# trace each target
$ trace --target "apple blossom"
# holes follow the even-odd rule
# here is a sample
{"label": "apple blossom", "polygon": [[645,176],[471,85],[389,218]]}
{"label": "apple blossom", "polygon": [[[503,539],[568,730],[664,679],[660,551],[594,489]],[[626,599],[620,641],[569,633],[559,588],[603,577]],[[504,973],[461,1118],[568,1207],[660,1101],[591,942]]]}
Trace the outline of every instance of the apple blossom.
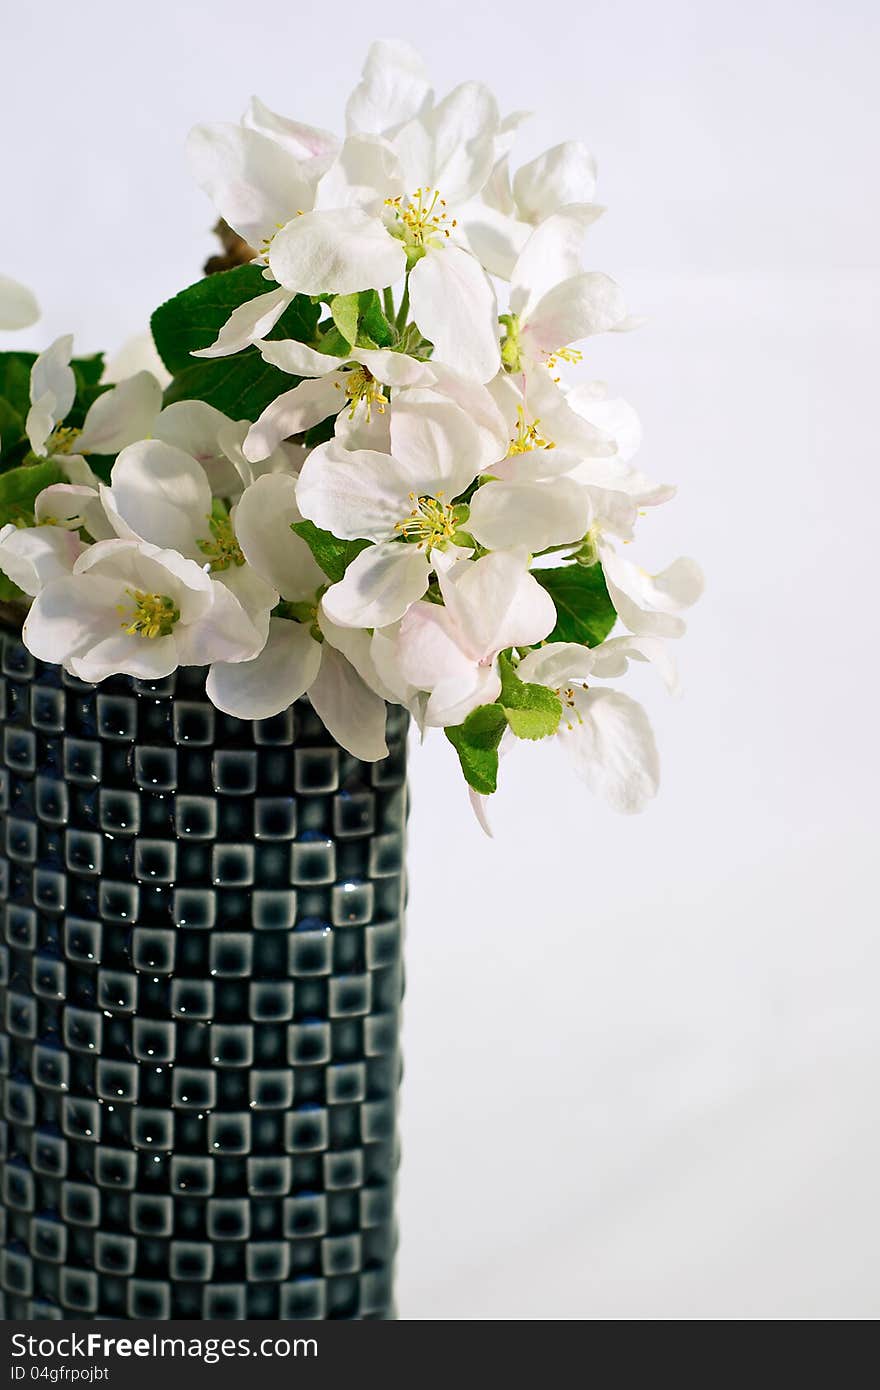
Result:
{"label": "apple blossom", "polygon": [[33,294],[27,287],[8,276],[0,275],[0,330],[17,330],[31,326],[39,317],[39,307]]}

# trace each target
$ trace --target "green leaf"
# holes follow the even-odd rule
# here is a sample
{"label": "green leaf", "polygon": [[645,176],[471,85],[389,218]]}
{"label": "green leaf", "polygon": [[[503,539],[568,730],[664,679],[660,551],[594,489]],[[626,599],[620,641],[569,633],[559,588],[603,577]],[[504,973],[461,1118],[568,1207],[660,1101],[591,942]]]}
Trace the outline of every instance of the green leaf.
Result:
{"label": "green leaf", "polygon": [[0,397],[0,452],[4,458],[25,440],[24,420],[22,416],[10,402]]}
{"label": "green leaf", "polygon": [[575,564],[532,571],[534,576],[550,595],[557,610],[557,624],[546,640],[580,643],[592,647],[604,641],[614,626],[617,615],[608,593],[601,565],[597,563],[590,566]]}
{"label": "green leaf", "polygon": [[351,345],[357,342],[359,318],[359,298],[358,293],[346,295],[336,295],[329,304],[334,323],[347,344]]}
{"label": "green leaf", "polygon": [[326,330],[321,337],[317,345],[317,350],[328,355],[345,358],[349,355],[351,344],[339,330],[334,322]]}
{"label": "green leaf", "polygon": [[517,737],[530,740],[538,740],[549,736],[556,732],[562,712],[561,702],[555,692],[542,685],[520,681],[509,658],[502,654],[498,661],[502,687],[499,703],[504,709],[509,726]]}
{"label": "green leaf", "polygon": [[83,388],[94,387],[99,384],[104,370],[104,353],[97,353],[85,358],[72,358],[71,365],[76,379],[78,392]]}
{"label": "green leaf", "polygon": [[[265,280],[259,266],[247,265],[208,276],[190,286],[156,309],[151,320],[154,341],[166,368],[174,375],[192,367],[191,352],[211,344],[235,308],[275,288],[273,282]],[[292,337],[303,341],[313,336],[320,311],[304,297],[297,296],[268,337]]]}
{"label": "green leaf", "polygon": [[37,354],[22,352],[0,352],[0,398],[4,399],[24,420],[30,407],[30,371]]}
{"label": "green leaf", "polygon": [[308,544],[316,561],[334,584],[342,579],[349,564],[370,542],[366,540],[340,541],[328,531],[320,529],[310,521],[292,523],[291,529]]}
{"label": "green leaf", "polygon": [[507,723],[507,717],[503,708],[499,704],[482,705],[471,712],[461,724],[445,728],[446,736],[457,751],[464,776],[469,785],[482,794],[492,794],[497,788],[498,748]]}
{"label": "green leaf", "polygon": [[32,523],[35,498],[42,490],[53,483],[64,481],[64,473],[53,460],[14,468],[0,475],[0,525],[23,520]]}
{"label": "green leaf", "polygon": [[0,570],[0,602],[13,603],[23,601],[29,603],[29,599],[19,587]]}
{"label": "green leaf", "polygon": [[196,360],[190,366],[176,374],[165,392],[164,401],[166,405],[181,400],[204,400],[232,419],[254,421],[274,399],[297,384],[298,379],[263,361],[255,347],[226,358]]}

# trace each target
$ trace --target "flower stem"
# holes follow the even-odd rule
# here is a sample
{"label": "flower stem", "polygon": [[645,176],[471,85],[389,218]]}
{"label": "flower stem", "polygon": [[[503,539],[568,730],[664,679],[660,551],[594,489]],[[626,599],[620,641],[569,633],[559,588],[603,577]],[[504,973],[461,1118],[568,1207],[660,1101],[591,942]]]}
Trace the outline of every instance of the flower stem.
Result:
{"label": "flower stem", "polygon": [[409,313],[409,274],[407,274],[399,311],[397,315],[396,326],[400,333],[406,326]]}
{"label": "flower stem", "polygon": [[384,288],[383,295],[385,317],[393,324],[395,315],[395,308],[392,288],[390,286]]}

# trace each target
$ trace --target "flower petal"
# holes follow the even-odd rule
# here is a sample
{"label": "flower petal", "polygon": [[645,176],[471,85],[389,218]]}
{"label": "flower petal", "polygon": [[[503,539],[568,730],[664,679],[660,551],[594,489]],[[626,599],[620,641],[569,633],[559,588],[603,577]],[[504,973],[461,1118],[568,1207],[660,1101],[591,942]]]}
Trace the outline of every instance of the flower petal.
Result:
{"label": "flower petal", "polygon": [[[158,416],[152,431],[154,437],[181,450],[196,460],[204,469],[213,494],[222,497],[237,495],[241,490],[241,479],[238,471],[237,456],[246,426],[228,420],[224,414],[206,402],[197,400],[181,400],[164,408]],[[231,446],[233,457],[228,453]]]}
{"label": "flower petal", "polygon": [[[511,275],[510,307],[512,312],[528,318],[542,296],[558,284],[580,274],[582,270],[582,256],[585,230],[601,215],[602,209],[592,204],[566,207],[543,220],[524,244]],[[566,345],[559,339],[555,346]]]}
{"label": "flower petal", "polygon": [[32,405],[49,393],[54,397],[56,422],[64,419],[72,407],[76,392],[76,381],[70,362],[73,345],[73,335],[67,334],[59,337],[34,360],[30,376],[30,398]]}
{"label": "flower petal", "polygon": [[254,96],[250,100],[242,121],[243,125],[271,138],[286,149],[308,169],[311,161],[335,155],[339,145],[339,139],[331,132],[281,116],[270,109],[258,98]]}
{"label": "flower petal", "polygon": [[587,272],[560,283],[543,295],[530,313],[522,335],[534,355],[551,354],[561,348],[595,334],[611,330],[625,315],[625,307],[622,292],[611,278],[599,272]]}
{"label": "flower petal", "polygon": [[380,134],[389,133],[421,112],[430,102],[432,94],[428,74],[421,56],[407,43],[397,40],[377,40],[370,45],[360,81],[349,98],[346,108],[347,130]]}
{"label": "flower petal", "polygon": [[284,439],[307,430],[340,410],[346,399],[343,391],[344,373],[333,372],[324,376],[305,379],[289,391],[283,393],[269,404],[248,432],[243,445],[244,457],[252,462],[256,462],[270,456]]}
{"label": "flower petal", "polygon": [[561,730],[559,737],[572,758],[576,771],[594,793],[602,797],[617,811],[627,814],[639,812],[657,793],[659,782],[659,758],[651,726],[641,705],[622,693],[606,689],[592,689],[576,695],[577,710],[580,720]]}
{"label": "flower petal", "polygon": [[434,358],[481,382],[486,382],[496,375],[500,366],[496,297],[487,276],[475,258],[459,246],[447,245],[429,251],[416,265],[410,275],[410,297],[413,318],[422,332],[434,345]]}
{"label": "flower petal", "polygon": [[389,386],[399,388],[422,386],[430,386],[435,382],[436,375],[430,363],[420,361],[403,353],[386,349],[371,349],[352,347],[351,360],[363,365],[380,382]]}
{"label": "flower petal", "polygon": [[251,659],[261,650],[266,639],[266,625],[262,613],[252,617],[245,609],[230,587],[225,584],[211,580],[212,602],[198,619],[188,624],[180,623],[175,627],[174,635],[178,651],[178,660],[181,665],[207,665],[216,661],[237,663]]}
{"label": "flower petal", "polygon": [[347,294],[366,289],[380,289],[394,284],[403,276],[406,266],[406,256],[401,242],[390,235],[380,220],[357,208],[309,212],[292,220],[277,233],[270,248],[269,263],[274,277],[290,292],[315,295],[324,293]]}
{"label": "flower petal", "polygon": [[525,682],[540,684],[554,689],[570,683],[582,683],[591,678],[595,662],[594,652],[598,649],[591,649],[576,643],[554,642],[528,652],[517,668],[517,675]]}
{"label": "flower petal", "polygon": [[93,402],[86,415],[82,432],[77,441],[77,448],[85,453],[116,454],[128,445],[149,435],[152,431],[161,408],[162,388],[154,375],[147,371],[141,371],[102,394]]}
{"label": "flower petal", "polygon": [[274,616],[270,621],[268,638],[261,652],[249,662],[215,663],[207,675],[206,691],[214,706],[240,719],[265,719],[282,712],[307,691],[317,676],[321,663],[321,645],[313,639],[307,626]]}
{"label": "flower petal", "polygon": [[299,602],[313,598],[317,589],[326,582],[326,576],[317,564],[306,542],[291,530],[291,523],[303,520],[296,499],[296,484],[293,477],[279,473],[270,473],[262,476],[245,489],[235,510],[234,521],[236,536],[243,553],[253,569],[288,601]]}
{"label": "flower petal", "polygon": [[365,628],[381,628],[402,618],[410,606],[423,596],[428,586],[430,567],[426,554],[417,546],[396,542],[384,542],[366,548],[350,563],[342,580],[332,585],[323,596],[323,607],[333,623],[346,627]]}
{"label": "flower petal", "polygon": [[20,528],[11,523],[0,528],[0,570],[27,595],[34,596],[49,583],[70,573],[83,547],[82,543],[76,534],[61,527],[41,526]]}
{"label": "flower petal", "polygon": [[679,637],[685,630],[685,623],[678,613],[695,602],[701,595],[704,585],[703,575],[695,561],[684,557],[678,559],[660,573],[652,575],[620,555],[606,542],[600,542],[599,553],[610,596],[618,614],[630,631],[640,636]]}
{"label": "flower petal", "polygon": [[460,204],[473,197],[490,177],[495,159],[495,137],[500,123],[497,103],[491,91],[482,82],[470,81],[461,84],[448,94],[428,115],[425,122],[432,138],[433,152],[432,169],[418,172],[414,168],[409,175],[419,183],[429,183],[440,189],[449,204]]}
{"label": "flower petal", "polygon": [[464,491],[480,470],[483,452],[480,434],[463,409],[453,401],[442,397],[426,398],[425,394],[418,402],[410,395],[402,395],[392,409],[390,423],[391,450],[397,471],[404,470],[409,489],[418,496],[439,497],[447,503]]}
{"label": "flower petal", "polygon": [[550,482],[490,482],[479,488],[471,499],[467,529],[486,549],[497,550],[521,548],[536,553],[550,547],[580,540],[586,535],[592,521],[592,509],[588,491],[570,479],[562,477]]}
{"label": "flower petal", "polygon": [[519,211],[525,220],[539,224],[549,213],[568,204],[592,203],[596,194],[596,164],[591,152],[580,142],[574,141],[560,144],[548,150],[519,169],[513,179],[513,192]]}
{"label": "flower petal", "polygon": [[597,678],[606,679],[626,674],[630,660],[652,663],[670,694],[677,694],[680,688],[675,659],[664,642],[658,637],[623,635],[609,639],[592,649],[593,673]]}
{"label": "flower petal", "polygon": [[186,141],[186,154],[194,178],[211,199],[220,215],[251,246],[258,248],[301,209],[312,207],[312,186],[300,162],[276,140],[250,129],[232,124],[205,124],[194,127]]}
{"label": "flower petal", "polygon": [[295,340],[259,341],[257,345],[263,360],[292,375],[307,378],[319,378],[343,367],[348,359],[320,352]]}
{"label": "flower petal", "polygon": [[221,329],[213,344],[192,352],[191,356],[198,358],[214,358],[233,354],[262,339],[270,332],[291,301],[291,295],[287,290],[279,288],[258,296],[238,306]]}
{"label": "flower petal", "polygon": [[17,330],[31,326],[39,318],[40,310],[33,293],[25,286],[8,276],[0,275],[0,331]]}
{"label": "flower petal", "polygon": [[188,454],[159,440],[142,440],[121,451],[111,471],[111,487],[101,491],[111,521],[124,537],[134,535],[160,547],[173,549],[193,559],[201,557],[198,541],[208,535],[208,524],[213,502],[210,486],[203,467]]}
{"label": "flower petal", "polygon": [[395,396],[391,410],[392,416],[405,405],[421,405],[434,400],[450,399],[465,412],[478,434],[480,459],[479,471],[483,471],[506,455],[511,434],[507,421],[486,386],[444,364],[431,361],[431,368],[436,378],[435,386],[408,388]]}
{"label": "flower petal", "polygon": [[382,208],[385,199],[402,193],[404,189],[401,172],[396,154],[387,141],[375,135],[363,134],[351,134],[345,140],[336,158],[322,177],[317,187],[315,206],[320,209],[359,207],[378,213]]}
{"label": "flower petal", "polygon": [[446,573],[438,572],[441,592],[461,635],[464,649],[476,660],[486,660],[510,646],[529,646],[543,640],[556,624],[556,610],[549,595],[527,570],[523,556],[512,552],[494,552],[475,561],[461,560]]}
{"label": "flower petal", "polygon": [[405,461],[368,450],[348,452],[334,439],[312,450],[304,465],[297,486],[297,498],[302,514],[321,528],[344,540],[361,538],[379,541],[393,537],[398,523],[411,512],[410,492],[421,494],[422,472],[416,467],[409,467]]}
{"label": "flower petal", "polygon": [[333,738],[355,757],[372,763],[388,755],[385,734],[387,708],[384,700],[368,687],[344,656],[325,642],[322,648],[322,659],[319,673],[309,690],[309,697],[314,709]]}

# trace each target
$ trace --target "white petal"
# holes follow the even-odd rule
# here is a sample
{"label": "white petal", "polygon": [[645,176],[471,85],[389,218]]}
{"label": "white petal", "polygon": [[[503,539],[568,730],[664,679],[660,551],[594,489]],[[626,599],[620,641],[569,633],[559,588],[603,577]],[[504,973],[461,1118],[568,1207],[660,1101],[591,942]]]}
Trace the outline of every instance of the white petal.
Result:
{"label": "white petal", "polygon": [[391,450],[390,433],[390,414],[388,410],[382,412],[371,408],[369,420],[363,401],[352,414],[351,409],[339,411],[334,428],[334,437],[339,446],[349,452],[365,450],[389,455]]}
{"label": "white petal", "polygon": [[162,390],[157,378],[147,371],[141,371],[102,394],[93,402],[86,415],[82,432],[77,441],[77,448],[86,453],[115,454],[128,445],[149,435],[152,431],[161,408]]}
{"label": "white petal", "polygon": [[512,312],[528,318],[542,296],[556,285],[581,273],[584,232],[601,214],[602,209],[591,204],[568,207],[548,217],[533,231],[524,245],[512,273],[510,304]]}
{"label": "white petal", "polygon": [[621,635],[607,640],[592,650],[593,674],[603,679],[624,675],[631,659],[651,663],[671,694],[678,693],[679,683],[675,659],[663,641],[658,637]]}
{"label": "white petal", "polygon": [[323,646],[320,671],[309,691],[309,700],[330,734],[353,756],[367,762],[374,762],[388,755],[385,737],[387,707],[384,700],[367,686],[345,657],[325,642]]}
{"label": "white petal", "polygon": [[262,339],[270,332],[291,301],[291,295],[286,289],[275,289],[242,304],[235,309],[221,329],[213,344],[192,352],[191,356],[198,358],[213,358],[233,354]]}
{"label": "white petal", "polygon": [[471,500],[467,530],[483,545],[491,550],[524,548],[532,553],[582,539],[586,534],[592,521],[592,510],[588,491],[569,479],[559,478],[551,482],[491,482],[480,487]]}
{"label": "white petal", "polygon": [[250,619],[260,636],[260,646],[265,642],[268,631],[270,614],[279,601],[279,593],[269,584],[248,564],[230,566],[225,570],[217,571],[212,574],[215,584],[222,584],[230,590]]}
{"label": "white petal", "polygon": [[517,668],[517,675],[525,682],[544,685],[553,689],[572,683],[583,683],[591,678],[595,662],[595,650],[575,643],[553,642],[528,652]]}
{"label": "white petal", "polygon": [[295,340],[279,340],[275,341],[260,341],[257,345],[261,355],[265,361],[292,375],[307,378],[319,378],[341,368],[348,359],[323,353]]}
{"label": "white petal", "polygon": [[413,603],[421,598],[428,586],[430,567],[428,559],[419,547],[397,542],[385,542],[364,549],[349,565],[343,579],[329,588],[323,598],[323,607],[332,621],[342,626],[360,628],[378,628],[399,620]]}
{"label": "white petal", "polygon": [[119,616],[115,603],[130,588],[170,595],[178,606],[183,624],[195,623],[210,609],[214,601],[214,584],[209,574],[193,560],[184,557],[175,550],[165,549],[143,542],[114,539],[96,543],[83,550],[74,565],[74,575],[88,575],[91,580],[107,580],[114,586],[114,616]]}
{"label": "white petal", "polygon": [[406,258],[401,242],[390,235],[380,220],[356,208],[311,212],[295,218],[277,233],[269,252],[269,264],[276,279],[291,292],[315,295],[324,293],[347,294],[366,289],[380,289],[395,284],[405,272]]}
{"label": "white petal", "polygon": [[523,557],[515,553],[495,552],[476,561],[461,560],[446,574],[439,572],[438,577],[445,604],[450,610],[463,640],[463,647],[477,660],[486,660],[510,646],[529,646],[543,640],[556,624],[556,611],[550,596],[526,569]]}
{"label": "white petal", "polygon": [[300,210],[311,207],[312,187],[301,163],[276,141],[253,130],[230,124],[197,125],[190,133],[186,143],[186,153],[194,178],[212,200],[218,212],[235,231],[256,249]]}
{"label": "white petal", "polygon": [[469,249],[488,272],[504,280],[511,280],[518,259],[532,231],[530,224],[518,220],[513,216],[475,201],[462,210],[460,221]]}
{"label": "white petal", "polygon": [[391,448],[396,468],[398,459],[405,470],[409,489],[417,495],[437,497],[448,503],[465,490],[481,468],[483,454],[481,436],[463,409],[451,400],[442,398],[414,400],[411,395],[402,395],[391,411],[390,428]]}
{"label": "white petal", "polygon": [[209,699],[221,710],[241,719],[265,719],[282,712],[309,689],[316,677],[321,664],[321,645],[315,641],[306,625],[272,617],[265,647],[255,658],[247,662],[215,663],[208,674],[206,689]]}
{"label": "white petal", "polygon": [[433,168],[418,177],[418,182],[429,182],[439,189],[449,204],[459,204],[474,196],[490,176],[495,158],[495,137],[499,124],[499,115],[496,101],[490,90],[482,83],[471,81],[460,85],[447,95],[431,112],[426,121],[433,142]]}
{"label": "white petal", "polygon": [[96,487],[85,485],[74,485],[67,483],[59,483],[48,486],[35,498],[34,511],[35,520],[42,525],[49,523],[54,527],[72,530],[86,529],[94,540],[107,539],[115,534],[107,519]]}
{"label": "white petal", "polygon": [[533,354],[550,353],[594,334],[609,331],[624,316],[625,308],[622,292],[612,279],[599,272],[586,272],[563,282],[544,294],[530,314],[522,336]]}
{"label": "white petal", "polygon": [[238,455],[247,425],[230,421],[217,409],[205,402],[196,400],[182,400],[165,407],[158,416],[152,432],[154,437],[187,453],[203,467],[214,495],[224,497],[236,495],[241,491],[241,481],[238,471]]}
{"label": "white petal", "polygon": [[551,212],[568,204],[593,202],[596,192],[596,163],[589,150],[580,142],[566,142],[548,150],[519,169],[513,179],[513,193],[522,216],[529,221],[539,223]]}
{"label": "white petal", "polygon": [[388,142],[378,136],[365,134],[353,134],[348,136],[335,159],[317,185],[315,207],[321,209],[360,207],[375,212],[381,211],[386,198],[398,195],[404,191],[401,173],[396,154]]}
{"label": "white petal", "polygon": [[145,440],[131,445],[120,453],[111,471],[111,488],[102,492],[108,514],[115,526],[117,518],[121,521],[123,534],[127,531],[155,545],[176,550],[194,559],[201,555],[197,541],[209,535],[208,521],[212,507],[212,494],[204,469],[189,455],[159,440]]}
{"label": "white petal", "polygon": [[64,419],[72,407],[76,391],[76,381],[70,362],[73,345],[73,335],[68,334],[58,338],[36,358],[31,369],[30,382],[30,398],[33,405],[50,392],[55,403],[55,418],[56,422]]}
{"label": "white petal", "polygon": [[434,686],[425,708],[424,722],[427,727],[447,727],[457,725],[481,705],[494,703],[501,691],[501,681],[494,666],[473,665],[465,678],[451,676],[445,677]]}
{"label": "white petal", "polygon": [[460,247],[447,245],[430,251],[416,264],[410,275],[410,292],[412,315],[420,330],[434,344],[434,358],[481,382],[486,382],[496,375],[500,366],[500,355],[495,294],[485,273],[474,257]]}
{"label": "white petal", "polygon": [[377,40],[371,44],[363,70],[362,79],[349,98],[346,108],[347,130],[381,134],[390,132],[422,111],[431,100],[431,88],[426,68],[419,54],[408,44],[395,40]]}
{"label": "white petal", "polygon": [[25,430],[33,452],[41,456],[45,455],[48,442],[58,420],[55,397],[52,391],[48,391],[30,406],[26,419]]}
{"label": "white petal", "polygon": [[633,457],[641,445],[642,430],[639,418],[635,410],[628,402],[618,397],[610,398],[604,382],[587,382],[574,387],[566,393],[566,399],[571,409],[601,430],[614,441],[619,456],[627,461]]}
{"label": "white petal", "polygon": [[28,595],[34,596],[49,583],[70,573],[83,547],[79,537],[70,531],[60,527],[44,526],[21,528],[9,523],[0,530],[0,568],[7,577]]}
{"label": "white petal", "polygon": [[651,727],[642,706],[622,693],[606,689],[592,689],[577,697],[577,711],[581,722],[573,722],[571,730],[563,729],[560,736],[574,763],[576,771],[594,793],[602,797],[616,810],[623,813],[639,812],[656,793],[659,785],[659,759]]}
{"label": "white petal", "polygon": [[398,523],[411,512],[412,506],[409,496],[411,492],[421,495],[422,474],[401,460],[367,450],[348,452],[334,439],[314,449],[305,462],[297,486],[297,499],[303,515],[323,529],[344,540],[360,538],[379,540],[393,537]]}
{"label": "white petal", "polygon": [[351,360],[363,364],[379,382],[397,388],[432,386],[437,376],[430,363],[422,362],[403,353],[385,349],[371,349],[352,347]]}
{"label": "white petal", "polygon": [[256,572],[288,601],[299,602],[313,598],[316,590],[326,582],[326,577],[314,559],[307,543],[291,530],[291,524],[303,519],[296,500],[296,482],[291,476],[272,472],[261,477],[246,488],[235,510],[234,521],[236,536],[243,553]]}
{"label": "white petal", "polygon": [[211,581],[212,602],[197,620],[189,624],[181,623],[175,626],[174,637],[177,645],[179,662],[183,665],[207,665],[215,661],[238,662],[251,659],[261,650],[266,639],[266,627],[262,614],[253,619],[226,584]]}
{"label": "white petal", "polygon": [[171,382],[171,375],[165,367],[158,353],[152,335],[148,330],[128,337],[106,363],[101,380],[106,383],[117,384],[141,371],[149,371],[163,388]]}
{"label": "white petal", "polygon": [[396,395],[392,403],[391,417],[405,404],[410,405],[425,404],[430,401],[449,398],[462,408],[477,431],[479,437],[480,457],[479,471],[483,471],[506,455],[511,433],[507,421],[486,386],[444,364],[432,362],[431,367],[436,377],[435,386],[426,388],[410,388]]}
{"label": "white petal", "polygon": [[480,794],[472,787],[468,787],[469,801],[474,814],[480,827],[488,838],[494,838],[487,812],[488,797]]}
{"label": "white petal", "polygon": [[599,549],[601,561],[610,596],[619,615],[630,631],[638,635],[665,637],[681,636],[686,627],[678,612],[696,602],[703,590],[704,582],[700,567],[690,558],[679,558],[659,574],[652,575],[620,555],[608,543],[601,543]]}
{"label": "white petal", "polygon": [[0,331],[23,329],[30,326],[39,318],[39,307],[33,293],[26,287],[10,277],[0,274]]}
{"label": "white petal", "polygon": [[327,375],[303,380],[295,387],[279,396],[269,404],[248,432],[243,447],[244,457],[253,462],[267,458],[284,439],[307,430],[340,410],[345,403],[346,398],[343,391],[344,373],[334,372]]}
{"label": "white petal", "polygon": [[334,155],[339,145],[338,138],[328,131],[281,116],[270,109],[257,97],[252,96],[242,122],[245,126],[269,137],[284,147],[297,159],[304,162],[304,168],[309,169],[312,160]]}

